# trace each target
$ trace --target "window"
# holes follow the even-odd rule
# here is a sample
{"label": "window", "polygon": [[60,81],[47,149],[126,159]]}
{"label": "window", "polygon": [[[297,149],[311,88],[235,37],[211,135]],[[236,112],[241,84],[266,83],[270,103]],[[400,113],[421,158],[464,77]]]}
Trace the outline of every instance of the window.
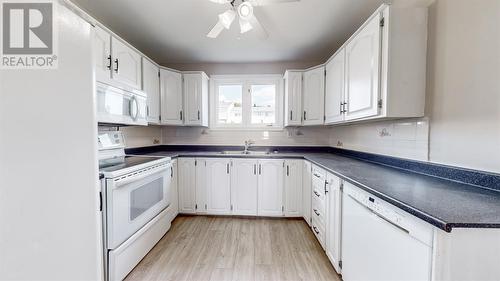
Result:
{"label": "window", "polygon": [[281,76],[271,75],[259,76],[255,75],[243,76],[228,75],[226,76],[211,76],[211,128],[217,128],[226,129],[230,128],[239,129],[282,129],[282,93],[282,80]]}

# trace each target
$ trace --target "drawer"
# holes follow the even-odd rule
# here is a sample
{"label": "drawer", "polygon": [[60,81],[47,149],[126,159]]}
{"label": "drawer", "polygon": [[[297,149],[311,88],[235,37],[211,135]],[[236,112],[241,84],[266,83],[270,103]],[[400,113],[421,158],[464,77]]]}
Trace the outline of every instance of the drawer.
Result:
{"label": "drawer", "polygon": [[324,204],[325,203],[321,201],[313,198],[312,203],[312,211],[311,216],[315,218],[322,227],[325,228],[326,224],[326,208]]}
{"label": "drawer", "polygon": [[326,195],[325,197],[324,187],[319,187],[321,188],[315,187],[313,186],[312,190],[312,194],[311,195],[313,199],[313,200],[317,200],[321,201],[325,206]]}
{"label": "drawer", "polygon": [[315,178],[319,179],[323,181],[326,179],[326,170],[323,169],[315,165],[313,165],[312,168],[312,174],[313,178]]}
{"label": "drawer", "polygon": [[311,227],[314,234],[320,243],[320,244],[324,250],[325,248],[325,234],[324,229],[325,229],[313,215],[312,220],[312,227]]}

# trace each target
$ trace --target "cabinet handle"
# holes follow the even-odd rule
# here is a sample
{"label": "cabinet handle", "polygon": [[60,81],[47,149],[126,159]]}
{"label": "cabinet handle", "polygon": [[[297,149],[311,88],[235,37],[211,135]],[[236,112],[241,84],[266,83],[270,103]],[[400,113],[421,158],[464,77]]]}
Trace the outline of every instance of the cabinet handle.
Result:
{"label": "cabinet handle", "polygon": [[200,112],[198,109],[197,116],[198,120],[200,120]]}
{"label": "cabinet handle", "polygon": [[293,111],[290,111],[290,120],[293,120]]}
{"label": "cabinet handle", "polygon": [[306,111],[304,109],[304,120],[306,120]]}
{"label": "cabinet handle", "polygon": [[347,102],[344,102],[343,105],[343,113],[347,113],[347,109],[346,108]]}
{"label": "cabinet handle", "polygon": [[320,178],[321,178],[321,176],[315,173],[313,173],[314,176]]}
{"label": "cabinet handle", "polygon": [[340,102],[340,113],[341,115],[344,111],[343,110],[343,102]]}
{"label": "cabinet handle", "polygon": [[259,164],[259,175],[261,175],[261,164]]}
{"label": "cabinet handle", "polygon": [[256,164],[254,164],[254,175],[256,175]]}
{"label": "cabinet handle", "polygon": [[320,216],[320,213],[315,209],[313,209],[314,213],[318,216]]}
{"label": "cabinet handle", "polygon": [[173,178],[173,167],[171,167],[171,178]]}
{"label": "cabinet handle", "polygon": [[330,184],[329,183],[326,179],[325,182],[324,191],[326,195],[328,192],[328,188],[326,187]]}
{"label": "cabinet handle", "polygon": [[110,54],[107,58],[108,62],[107,69],[111,69],[112,61],[111,55]]}
{"label": "cabinet handle", "polygon": [[320,196],[319,192],[318,194],[317,191],[313,191],[313,192],[317,197],[321,197]]}
{"label": "cabinet handle", "polygon": [[286,169],[287,167],[287,173],[286,171],[288,177],[289,175],[289,165],[287,165]]}
{"label": "cabinet handle", "polygon": [[149,105],[147,105],[146,108],[147,117],[150,117],[150,114]]}
{"label": "cabinet handle", "polygon": [[229,174],[229,163],[227,163],[227,174]]}
{"label": "cabinet handle", "polygon": [[118,73],[119,67],[119,60],[117,59],[115,59],[115,63],[116,67],[114,71],[117,73]]}
{"label": "cabinet handle", "polygon": [[183,118],[183,114],[181,109],[180,114],[180,119],[182,122]]}
{"label": "cabinet handle", "polygon": [[319,232],[315,226],[313,226],[313,229],[316,234],[319,234]]}

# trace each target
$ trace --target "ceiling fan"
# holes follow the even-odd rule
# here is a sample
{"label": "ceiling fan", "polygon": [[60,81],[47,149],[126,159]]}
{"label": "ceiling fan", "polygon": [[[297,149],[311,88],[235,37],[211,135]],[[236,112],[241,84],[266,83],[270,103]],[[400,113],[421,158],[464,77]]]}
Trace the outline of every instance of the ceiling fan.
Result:
{"label": "ceiling fan", "polygon": [[240,33],[245,33],[251,30],[255,30],[261,39],[267,39],[268,34],[264,27],[260,23],[254,14],[254,7],[262,6],[287,2],[296,2],[301,0],[238,0],[239,5],[236,0],[208,0],[218,4],[229,4],[232,6],[226,11],[218,15],[219,20],[206,36],[210,38],[216,38],[225,29],[229,29],[237,16],[239,19]]}

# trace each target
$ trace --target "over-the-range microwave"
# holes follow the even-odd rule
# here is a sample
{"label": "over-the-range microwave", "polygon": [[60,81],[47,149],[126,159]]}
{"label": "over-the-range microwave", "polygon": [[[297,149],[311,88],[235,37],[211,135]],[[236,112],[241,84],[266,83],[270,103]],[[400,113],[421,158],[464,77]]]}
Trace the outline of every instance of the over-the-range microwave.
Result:
{"label": "over-the-range microwave", "polygon": [[147,125],[147,94],[141,91],[135,90],[130,91],[115,87],[98,81],[96,84],[97,114],[97,120],[99,124],[128,125]]}

